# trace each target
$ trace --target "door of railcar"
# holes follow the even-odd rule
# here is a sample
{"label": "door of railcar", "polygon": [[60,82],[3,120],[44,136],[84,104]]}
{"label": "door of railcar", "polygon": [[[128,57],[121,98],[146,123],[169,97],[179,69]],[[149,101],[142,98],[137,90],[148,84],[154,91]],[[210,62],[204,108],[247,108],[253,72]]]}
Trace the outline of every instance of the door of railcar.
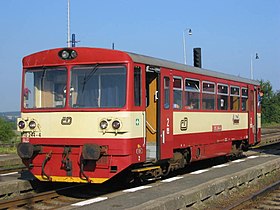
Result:
{"label": "door of railcar", "polygon": [[158,93],[159,73],[159,69],[152,69],[148,67],[147,66],[146,77],[146,157],[147,161],[150,161],[158,159],[159,146],[158,133],[159,128],[158,127]]}
{"label": "door of railcar", "polygon": [[146,155],[147,161],[152,160],[157,160],[162,159],[171,158],[173,154],[173,122],[172,107],[173,101],[171,97],[172,84],[169,70],[152,67],[148,66],[146,73]]}
{"label": "door of railcar", "polygon": [[257,88],[255,87],[251,89],[250,90],[250,95],[249,93],[250,101],[249,118],[249,142],[252,144],[257,142],[258,132],[257,126],[258,128],[257,121],[257,115],[258,101]]}
{"label": "door of railcar", "polygon": [[160,71],[160,125],[160,158],[163,159],[172,158],[173,156],[173,96],[172,98],[173,83],[171,75],[171,71],[163,68]]}

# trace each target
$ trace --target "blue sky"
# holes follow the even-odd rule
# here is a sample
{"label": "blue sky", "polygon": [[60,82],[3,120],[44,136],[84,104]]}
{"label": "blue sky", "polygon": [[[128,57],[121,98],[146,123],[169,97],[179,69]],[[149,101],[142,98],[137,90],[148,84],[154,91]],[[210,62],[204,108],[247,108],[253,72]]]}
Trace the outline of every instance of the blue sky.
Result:
{"label": "blue sky", "polygon": [[[75,33],[80,46],[111,48],[113,41],[116,49],[133,52],[183,63],[184,59],[183,48],[183,32],[185,28],[191,28],[194,35],[186,37],[187,55],[187,62],[192,65],[192,47],[202,47],[202,64],[204,68],[250,78],[250,58],[252,54],[258,53],[260,59],[253,61],[255,79],[270,81],[274,90],[280,90],[280,0],[272,0],[176,0],[172,1],[168,0],[105,0],[101,1],[87,0],[71,0],[71,33]],[[0,62],[1,66],[0,73],[0,112],[7,111],[18,111],[20,107],[21,59],[28,54],[47,49],[66,46],[67,36],[67,0],[50,0],[46,1],[30,0],[26,1],[18,0],[2,0],[0,10]]]}

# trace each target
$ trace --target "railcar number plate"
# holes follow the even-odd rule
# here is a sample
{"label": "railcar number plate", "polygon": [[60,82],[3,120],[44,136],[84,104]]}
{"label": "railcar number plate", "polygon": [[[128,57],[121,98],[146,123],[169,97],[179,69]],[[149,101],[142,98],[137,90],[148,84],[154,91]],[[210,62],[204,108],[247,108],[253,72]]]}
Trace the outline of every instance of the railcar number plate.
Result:
{"label": "railcar number plate", "polygon": [[34,133],[36,132],[32,132],[30,133],[26,133],[26,137],[41,137],[41,132],[38,132]]}

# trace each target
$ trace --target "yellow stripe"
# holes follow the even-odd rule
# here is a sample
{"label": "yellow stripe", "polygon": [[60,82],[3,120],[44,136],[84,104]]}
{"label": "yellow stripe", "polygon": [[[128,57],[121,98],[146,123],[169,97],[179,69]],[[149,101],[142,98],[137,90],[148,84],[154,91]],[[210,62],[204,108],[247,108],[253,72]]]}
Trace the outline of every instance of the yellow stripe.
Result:
{"label": "yellow stripe", "polygon": [[153,166],[155,167],[150,167],[135,169],[131,171],[134,172],[140,172],[152,170],[161,168],[159,167],[161,166]]}
{"label": "yellow stripe", "polygon": [[[84,183],[88,183],[88,181],[86,180],[84,180],[79,177],[72,177],[56,176],[50,176],[51,181],[54,182],[69,182]],[[108,178],[89,178],[91,184],[92,183],[102,183],[108,180]],[[43,179],[41,175],[35,175],[36,178],[41,181],[48,181],[47,179]]]}

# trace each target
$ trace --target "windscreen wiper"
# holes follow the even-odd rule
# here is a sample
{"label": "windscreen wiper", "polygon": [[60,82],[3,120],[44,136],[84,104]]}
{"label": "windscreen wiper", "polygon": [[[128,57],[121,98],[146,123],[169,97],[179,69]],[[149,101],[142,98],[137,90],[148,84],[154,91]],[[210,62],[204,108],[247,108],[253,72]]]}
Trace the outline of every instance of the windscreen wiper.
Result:
{"label": "windscreen wiper", "polygon": [[95,73],[97,71],[99,64],[97,63],[89,73],[90,74],[85,74],[83,81],[82,94],[84,91],[84,89],[86,84],[91,78]]}

